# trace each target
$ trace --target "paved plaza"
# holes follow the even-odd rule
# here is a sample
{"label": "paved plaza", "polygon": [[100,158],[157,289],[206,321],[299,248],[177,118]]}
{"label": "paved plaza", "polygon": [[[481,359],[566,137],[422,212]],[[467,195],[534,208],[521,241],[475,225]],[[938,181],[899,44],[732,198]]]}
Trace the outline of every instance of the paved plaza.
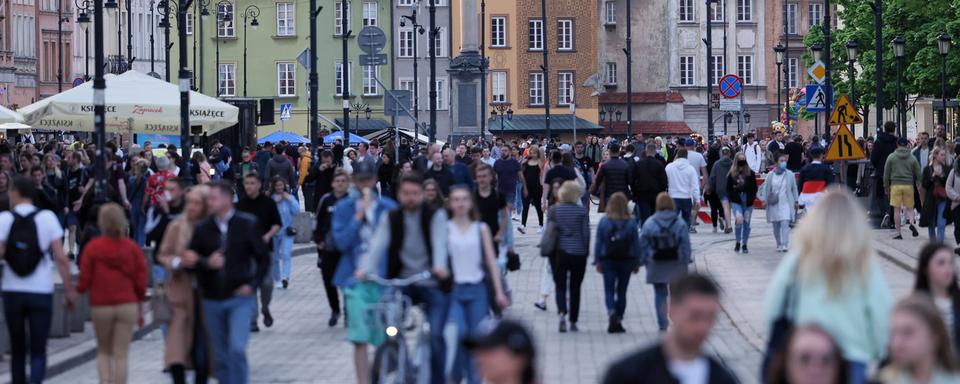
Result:
{"label": "paved plaza", "polygon": [[[622,355],[655,341],[658,335],[654,312],[652,287],[646,284],[643,269],[631,282],[625,325],[628,334],[607,335],[601,276],[591,268],[584,281],[580,333],[559,334],[552,295],[546,312],[536,309],[532,304],[538,295],[544,259],[539,257],[536,247],[539,238],[533,229],[525,235],[518,235],[518,249],[523,261],[522,269],[508,277],[514,296],[514,305],[506,312],[506,316],[519,319],[533,328],[539,355],[538,367],[544,383],[597,383],[610,363]],[[344,327],[329,328],[326,324],[329,314],[314,253],[293,258],[294,276],[289,290],[275,290],[273,308],[277,324],[252,336],[248,352],[252,383],[354,383],[351,347],[346,341]],[[771,226],[762,219],[764,211],[756,211],[749,254],[733,253],[733,235],[715,234],[707,224],[698,226],[700,233],[692,235],[696,269],[717,279],[723,291],[723,309],[707,348],[732,370],[745,383],[756,383],[766,330],[763,318],[763,295],[769,278],[783,254],[775,252]],[[914,254],[926,236],[893,243],[887,230],[874,232],[883,257],[879,261],[895,295],[899,296],[909,292],[913,275],[905,268],[915,265]],[[169,383],[170,378],[161,372],[163,347],[161,331],[153,331],[131,346],[130,382],[140,384]],[[49,383],[80,384],[97,382],[95,362],[89,361],[52,378]],[[600,218],[595,214],[592,220],[594,227]]]}

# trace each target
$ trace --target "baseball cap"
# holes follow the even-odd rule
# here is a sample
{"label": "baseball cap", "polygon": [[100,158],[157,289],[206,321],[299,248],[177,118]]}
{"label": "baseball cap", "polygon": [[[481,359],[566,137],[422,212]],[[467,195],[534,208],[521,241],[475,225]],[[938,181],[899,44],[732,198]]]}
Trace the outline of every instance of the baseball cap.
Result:
{"label": "baseball cap", "polygon": [[695,146],[696,144],[696,142],[692,139],[686,139],[685,143],[684,141],[685,146]]}
{"label": "baseball cap", "polygon": [[570,152],[572,148],[571,147],[569,144],[563,144],[558,148],[563,152]]}
{"label": "baseball cap", "polygon": [[356,179],[366,179],[373,178],[377,175],[377,170],[375,164],[370,161],[358,161],[353,167],[353,172],[352,176]]}
{"label": "baseball cap", "polygon": [[486,320],[480,324],[475,332],[467,338],[463,343],[465,347],[471,350],[482,350],[500,347],[504,347],[509,349],[516,353],[531,356],[534,354],[534,346],[532,338],[529,332],[521,323],[511,320]]}

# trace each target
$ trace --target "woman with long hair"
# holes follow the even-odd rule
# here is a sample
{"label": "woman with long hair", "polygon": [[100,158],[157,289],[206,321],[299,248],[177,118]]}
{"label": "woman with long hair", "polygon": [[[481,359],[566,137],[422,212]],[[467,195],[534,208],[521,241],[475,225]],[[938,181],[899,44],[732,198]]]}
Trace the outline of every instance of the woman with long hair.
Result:
{"label": "woman with long hair", "polygon": [[749,239],[751,227],[751,219],[755,200],[758,188],[754,171],[750,168],[743,152],[739,152],[735,155],[735,160],[727,176],[727,194],[731,204],[735,223],[735,251],[748,252],[747,244]]}
{"label": "woman with long hair", "polygon": [[395,190],[394,177],[397,172],[397,168],[393,160],[393,154],[385,152],[380,155],[380,160],[377,172],[381,195],[386,197],[395,198]]}
{"label": "woman with long hair", "polygon": [[946,222],[945,211],[949,198],[946,188],[946,183],[950,168],[946,164],[946,154],[944,150],[935,146],[930,152],[929,161],[922,171],[921,184],[925,193],[920,215],[919,226],[927,226],[930,241],[944,242]]}
{"label": "woman with long hair", "polygon": [[273,245],[272,270],[274,285],[279,288],[287,289],[291,278],[291,256],[294,239],[296,235],[295,219],[300,211],[299,203],[291,194],[286,182],[283,178],[275,177],[271,184],[271,197],[277,205],[277,209],[280,215],[282,224],[281,228],[273,238]]}
{"label": "woman with long hair", "polygon": [[[581,285],[585,274],[590,242],[589,214],[586,208],[582,207],[578,204],[583,193],[583,188],[574,180],[569,180],[562,183],[558,192],[558,202],[551,209],[548,214],[548,220],[554,224],[557,232],[557,252],[550,257],[551,267],[555,284],[556,299],[559,315],[559,332],[564,333],[568,331],[568,314],[569,316],[569,330],[575,332],[579,331],[577,324],[579,318],[581,295]],[[567,299],[569,295],[569,309]]]}
{"label": "woman with long hair", "polygon": [[543,227],[543,207],[541,203],[543,195],[543,183],[542,179],[543,171],[542,158],[540,149],[536,144],[528,148],[527,158],[523,161],[521,171],[525,185],[525,193],[522,198],[522,203],[521,226],[518,227],[518,232],[525,233],[526,225],[531,204],[536,211],[539,227],[538,234],[542,233]]}
{"label": "woman with long hair", "polygon": [[435,209],[439,209],[445,207],[445,199],[438,183],[433,179],[428,179],[423,182],[424,188],[424,197],[425,203]]}
{"label": "woman with long hair", "polygon": [[157,259],[168,271],[168,279],[163,283],[162,292],[168,303],[170,312],[167,331],[165,339],[164,365],[169,371],[175,384],[186,384],[186,369],[192,367],[195,371],[195,383],[205,383],[211,367],[204,326],[198,315],[202,313],[200,295],[194,288],[194,277],[191,271],[197,260],[188,256],[193,254],[186,251],[192,238],[196,224],[207,217],[206,195],[209,191],[209,187],[202,185],[192,187],[186,192],[183,214],[171,222],[165,232],[158,251]]}
{"label": "woman with long hair", "polygon": [[938,313],[937,309],[929,298],[923,295],[913,295],[899,301],[893,310],[890,329],[889,365],[882,369],[878,375],[879,382],[890,384],[910,384],[914,383],[935,384],[960,382],[960,368],[946,328]]}
{"label": "woman with long hair", "polygon": [[10,203],[8,192],[10,187],[11,181],[11,176],[8,172],[4,171],[0,171],[0,212],[7,211],[11,210]]}
{"label": "woman with long hair", "polygon": [[769,375],[764,382],[768,384],[847,384],[849,379],[842,352],[840,348],[827,331],[817,325],[805,325],[793,329],[787,337],[784,350],[773,358]]}
{"label": "woman with long hair", "polygon": [[765,299],[766,317],[768,324],[772,324],[781,316],[785,301],[789,300],[794,324],[814,323],[823,326],[839,344],[849,365],[852,383],[864,383],[867,366],[884,356],[887,343],[887,332],[891,301],[891,294],[875,256],[872,229],[867,221],[850,219],[866,217],[866,213],[852,195],[843,188],[833,188],[817,199],[817,203],[799,223],[794,232],[794,245],[791,252],[782,260],[772,277]]}
{"label": "woman with long hair", "polygon": [[594,258],[597,272],[603,274],[605,302],[609,319],[607,333],[621,333],[627,331],[621,326],[627,302],[626,297],[628,284],[632,273],[636,273],[639,267],[641,250],[639,237],[637,229],[638,224],[628,206],[628,200],[625,194],[620,191],[610,196],[605,214],[598,224],[596,234],[596,242],[594,246]]}
{"label": "woman with long hair", "polygon": [[149,200],[146,194],[149,164],[144,159],[138,159],[133,161],[130,174],[127,181],[127,193],[130,203],[131,237],[136,241],[138,245],[143,246],[146,241],[146,233],[145,229],[146,221],[146,211],[148,207]]}
{"label": "woman with long hair", "polygon": [[101,382],[122,384],[127,383],[128,351],[135,326],[144,324],[141,304],[146,298],[147,271],[146,260],[137,244],[128,237],[128,223],[124,209],[116,203],[107,203],[99,208],[97,219],[102,235],[91,241],[83,251],[77,290],[81,294],[90,290],[91,315],[97,342],[97,368]]}
{"label": "woman with long hair", "polygon": [[197,150],[191,157],[195,179],[200,184],[205,184],[211,180],[211,172],[212,168],[208,161],[206,156],[201,152]]}
{"label": "woman with long hair", "polygon": [[[510,304],[503,290],[491,230],[481,219],[475,208],[473,195],[469,189],[463,186],[454,186],[451,190],[447,206],[449,217],[447,228],[451,268],[454,284],[451,294],[452,306],[458,308],[463,315],[463,330],[467,334],[474,333],[482,320],[489,316],[491,304],[497,305],[501,311]],[[462,348],[458,348],[454,377],[465,376],[468,383],[480,383],[480,378]],[[493,301],[488,296],[488,292],[493,294]]]}
{"label": "woman with long hair", "polygon": [[643,224],[640,237],[641,258],[639,264],[646,267],[646,282],[653,285],[655,297],[655,308],[658,326],[660,331],[666,331],[669,325],[666,306],[669,294],[669,284],[679,277],[686,275],[688,266],[693,261],[688,227],[677,210],[674,200],[665,192],[661,192],[656,199],[655,213]]}
{"label": "woman with long hair", "polygon": [[795,176],[793,172],[787,169],[788,154],[779,154],[774,170],[766,174],[764,185],[765,213],[767,222],[772,223],[778,252],[787,252],[789,243],[790,231],[790,225],[795,219],[795,207],[797,203],[798,193]]}
{"label": "woman with long hair", "polygon": [[956,271],[956,264],[950,247],[942,243],[927,243],[920,251],[914,287],[915,292],[926,294],[930,296],[937,308],[946,327],[948,333],[953,343],[955,350],[960,350],[960,308],[960,287],[957,280]]}

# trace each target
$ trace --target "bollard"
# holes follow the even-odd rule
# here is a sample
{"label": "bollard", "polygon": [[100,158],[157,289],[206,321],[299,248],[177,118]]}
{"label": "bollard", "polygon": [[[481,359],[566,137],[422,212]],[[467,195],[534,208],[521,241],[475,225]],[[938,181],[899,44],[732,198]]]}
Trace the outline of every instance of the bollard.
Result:
{"label": "bollard", "polygon": [[295,217],[294,226],[297,230],[297,234],[294,241],[296,244],[308,243],[313,240],[313,229],[314,219],[312,214],[308,212],[301,212]]}
{"label": "bollard", "polygon": [[70,315],[70,331],[76,333],[83,333],[85,329],[85,324],[90,318],[90,309],[88,295],[84,293],[84,295],[79,296],[73,311]]}
{"label": "bollard", "polygon": [[68,312],[63,304],[65,301],[65,290],[62,283],[56,283],[53,298],[53,311],[49,336],[52,338],[60,338],[69,337],[70,331],[70,321]]}

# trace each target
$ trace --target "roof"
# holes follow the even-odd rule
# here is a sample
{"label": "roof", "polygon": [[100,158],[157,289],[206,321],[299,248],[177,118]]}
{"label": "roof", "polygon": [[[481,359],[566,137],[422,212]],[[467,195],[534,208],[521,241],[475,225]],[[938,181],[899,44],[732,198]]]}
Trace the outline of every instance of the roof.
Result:
{"label": "roof", "polygon": [[[655,135],[688,135],[695,132],[685,122],[669,121],[633,121],[632,127],[634,134],[640,133],[646,136]],[[606,122],[603,132],[606,134],[617,135],[623,135],[627,133],[627,125],[625,121],[617,122]]]}
{"label": "roof", "polygon": [[[636,104],[654,104],[677,103],[684,103],[684,98],[679,92],[671,91],[663,92],[632,92],[632,102]],[[598,98],[599,104],[626,104],[627,99],[625,91],[616,93],[601,93]]]}
{"label": "roof", "polygon": [[[521,115],[515,114],[512,119],[503,118],[503,132],[520,132],[541,131],[545,131],[545,115]],[[574,127],[574,120],[572,114],[551,114],[550,118],[551,126],[551,130],[557,132],[572,131]],[[577,117],[576,120],[576,129],[583,131],[595,131],[603,129],[603,127],[587,120]],[[487,120],[487,129],[494,134],[500,131],[501,117],[492,117]]]}
{"label": "roof", "polygon": [[[385,120],[373,118],[369,119],[362,117],[358,120],[352,115],[349,122],[351,131],[376,131],[388,128],[392,126],[391,123]],[[333,121],[339,126],[343,126],[342,118],[337,118]]]}

